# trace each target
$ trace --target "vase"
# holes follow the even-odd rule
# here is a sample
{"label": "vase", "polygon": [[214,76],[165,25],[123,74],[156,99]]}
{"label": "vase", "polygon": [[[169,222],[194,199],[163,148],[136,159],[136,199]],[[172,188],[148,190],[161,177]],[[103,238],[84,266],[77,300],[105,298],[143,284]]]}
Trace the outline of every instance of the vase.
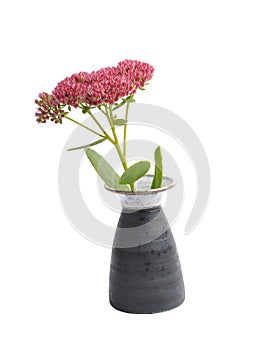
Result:
{"label": "vase", "polygon": [[147,314],[160,312],[173,309],[183,303],[185,296],[184,283],[176,245],[167,219],[161,205],[163,194],[174,186],[175,182],[167,177],[163,177],[163,187],[156,189],[150,189],[152,178],[149,174],[136,182],[136,192],[126,192],[106,187],[106,189],[115,192],[119,197],[122,208],[116,231],[112,249],[110,268],[109,287],[109,302],[115,309],[126,312]]}

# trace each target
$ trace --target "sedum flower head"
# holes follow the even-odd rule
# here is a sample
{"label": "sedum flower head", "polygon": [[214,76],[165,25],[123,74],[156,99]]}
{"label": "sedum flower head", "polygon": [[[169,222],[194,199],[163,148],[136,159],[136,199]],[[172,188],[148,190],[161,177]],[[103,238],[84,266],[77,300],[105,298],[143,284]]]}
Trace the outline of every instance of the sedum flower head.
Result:
{"label": "sedum flower head", "polygon": [[38,106],[37,111],[35,114],[37,122],[40,123],[44,123],[48,120],[52,121],[56,123],[62,123],[62,119],[65,115],[66,113],[62,108],[58,99],[53,95],[43,92],[38,95],[38,99],[35,100],[35,102]]}
{"label": "sedum flower head", "polygon": [[77,74],[74,74],[70,77],[65,78],[65,79],[58,83],[52,93],[62,104],[69,105],[74,107],[78,107],[80,102],[84,99],[89,84],[89,80],[90,74],[86,72],[81,72]]}
{"label": "sedum flower head", "polygon": [[85,104],[91,107],[106,104],[112,105],[122,98],[136,94],[137,89],[143,88],[146,82],[152,78],[154,69],[150,64],[134,60],[125,60],[118,63],[117,67],[107,67],[91,73],[85,72],[77,73],[60,81],[54,89],[51,94],[42,92],[35,101],[38,106],[36,114],[38,123],[45,123],[48,119],[57,123],[62,123],[62,118],[69,113],[63,110],[67,105],[70,112],[72,106],[76,108]]}
{"label": "sedum flower head", "polygon": [[143,88],[146,82],[150,80],[152,78],[154,70],[153,66],[147,63],[135,60],[129,60],[127,59],[118,63],[117,67],[121,75],[122,74],[123,74],[129,78],[137,89],[139,88]]}
{"label": "sedum flower head", "polygon": [[90,81],[89,88],[86,95],[85,102],[89,104],[94,106],[99,105],[104,103],[109,104],[113,104],[118,101],[122,97],[127,96],[135,93],[136,89],[129,77],[123,74],[115,67],[108,67],[104,68],[92,73]]}

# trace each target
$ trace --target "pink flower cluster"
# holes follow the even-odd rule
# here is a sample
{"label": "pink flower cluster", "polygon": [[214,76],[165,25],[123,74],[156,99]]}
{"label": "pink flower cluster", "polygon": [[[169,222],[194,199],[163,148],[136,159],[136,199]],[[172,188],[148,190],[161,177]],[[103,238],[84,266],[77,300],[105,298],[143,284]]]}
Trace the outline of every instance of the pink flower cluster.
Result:
{"label": "pink flower cluster", "polygon": [[128,76],[128,80],[129,78],[135,86],[137,88],[135,89],[144,87],[145,83],[151,79],[153,75],[154,70],[153,66],[150,65],[146,63],[135,60],[125,60],[123,61],[118,63],[117,68],[122,75]]}
{"label": "pink flower cluster", "polygon": [[82,101],[87,90],[89,85],[90,74],[86,72],[81,72],[77,74],[74,74],[70,77],[65,78],[65,79],[58,83],[52,93],[62,104],[69,105],[74,107],[78,107],[80,101]]}
{"label": "pink flower cluster", "polygon": [[54,121],[56,123],[62,123],[62,118],[67,114],[61,107],[58,99],[53,95],[43,92],[38,95],[39,99],[38,101],[36,98],[35,102],[38,106],[37,111],[35,114],[38,123],[44,123],[48,120]]}
{"label": "pink flower cluster", "polygon": [[44,123],[47,119],[57,122],[62,122],[62,117],[68,113],[63,111],[63,107],[67,105],[77,108],[81,104],[85,104],[89,106],[98,106],[102,104],[108,104],[112,105],[121,98],[135,94],[137,90],[141,88],[153,77],[154,67],[146,63],[134,60],[125,60],[118,63],[117,67],[107,67],[91,73],[83,72],[78,73],[66,78],[57,84],[51,95],[44,93],[39,95],[40,100],[34,101],[38,104],[37,121]]}
{"label": "pink flower cluster", "polygon": [[136,92],[136,88],[130,78],[124,74],[123,74],[115,67],[109,67],[103,68],[90,74],[90,82],[83,102],[93,106],[96,106],[104,103],[113,105],[117,101],[122,97],[131,95]]}

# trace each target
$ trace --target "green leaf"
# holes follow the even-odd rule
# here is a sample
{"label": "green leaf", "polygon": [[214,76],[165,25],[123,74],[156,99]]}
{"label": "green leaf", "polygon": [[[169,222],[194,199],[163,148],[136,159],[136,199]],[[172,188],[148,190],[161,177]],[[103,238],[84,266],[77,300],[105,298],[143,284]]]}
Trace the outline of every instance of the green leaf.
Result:
{"label": "green leaf", "polygon": [[89,147],[94,146],[103,142],[107,139],[105,138],[101,138],[103,139],[100,139],[94,142],[93,143],[78,147],[69,149],[66,151],[71,151],[80,149]]}
{"label": "green leaf", "polygon": [[[107,139],[105,138],[101,138],[103,139],[100,139],[90,144],[88,147],[93,146],[94,146],[103,142]],[[84,147],[85,149],[85,146]]]}
{"label": "green leaf", "polygon": [[129,95],[125,100],[127,103],[127,101],[132,102],[134,101],[134,96],[133,95]]}
{"label": "green leaf", "polygon": [[155,151],[155,170],[153,179],[152,183],[151,188],[152,189],[160,188],[162,185],[162,157],[161,150],[160,146],[158,146]]}
{"label": "green leaf", "polygon": [[122,184],[132,184],[140,178],[144,176],[148,171],[150,167],[150,162],[148,161],[141,161],[137,163],[136,163],[126,170],[120,178],[119,183]]}
{"label": "green leaf", "polygon": [[83,106],[82,113],[85,114],[89,112],[90,108],[89,106]]}
{"label": "green leaf", "polygon": [[116,110],[121,107],[126,103],[128,102],[132,103],[135,102],[135,98],[134,100],[133,95],[130,95],[125,98],[122,98],[122,101],[119,103],[114,103],[114,107],[112,109],[113,111]]}
{"label": "green leaf", "polygon": [[124,119],[114,119],[113,122],[114,125],[119,126],[126,124],[126,120]]}
{"label": "green leaf", "polygon": [[114,170],[110,164],[98,153],[92,149],[88,147],[85,151],[88,158],[98,174],[100,176],[107,186],[112,188],[119,189],[124,191],[128,191],[130,190],[129,186],[119,184],[120,177],[119,176]]}
{"label": "green leaf", "polygon": [[[112,109],[113,111],[116,110],[125,104],[125,101],[122,102],[118,104],[116,104],[116,106],[113,108]],[[115,104],[114,104],[114,105],[115,105]]]}

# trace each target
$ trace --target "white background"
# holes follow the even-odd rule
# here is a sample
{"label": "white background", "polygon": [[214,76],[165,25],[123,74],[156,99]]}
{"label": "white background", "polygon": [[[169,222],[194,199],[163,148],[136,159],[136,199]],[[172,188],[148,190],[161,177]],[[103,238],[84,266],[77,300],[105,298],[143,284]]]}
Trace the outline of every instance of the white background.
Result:
{"label": "white background", "polygon": [[[15,349],[87,349],[91,348],[140,349],[148,347],[154,349],[268,349],[269,284],[268,279],[268,224],[269,170],[268,166],[269,58],[268,38],[269,34],[269,1],[228,0],[224,1],[132,1],[25,1],[3,2],[0,10],[1,22],[1,193],[0,280],[0,348],[4,350]],[[78,234],[65,217],[58,197],[57,180],[58,162],[66,139],[74,129],[74,125],[37,125],[34,118],[35,108],[33,101],[40,91],[50,91],[58,81],[75,72],[113,65],[124,58],[139,59],[155,65],[155,76],[147,90],[139,95],[139,101],[160,105],[177,113],[191,125],[199,136],[207,152],[211,167],[212,187],[210,202],[205,216],[195,231],[188,236],[184,236],[176,224],[173,228],[177,243],[186,285],[186,301],[181,307],[169,312],[152,315],[131,315],[116,311],[108,304],[108,281],[110,250],[91,243]]]}

